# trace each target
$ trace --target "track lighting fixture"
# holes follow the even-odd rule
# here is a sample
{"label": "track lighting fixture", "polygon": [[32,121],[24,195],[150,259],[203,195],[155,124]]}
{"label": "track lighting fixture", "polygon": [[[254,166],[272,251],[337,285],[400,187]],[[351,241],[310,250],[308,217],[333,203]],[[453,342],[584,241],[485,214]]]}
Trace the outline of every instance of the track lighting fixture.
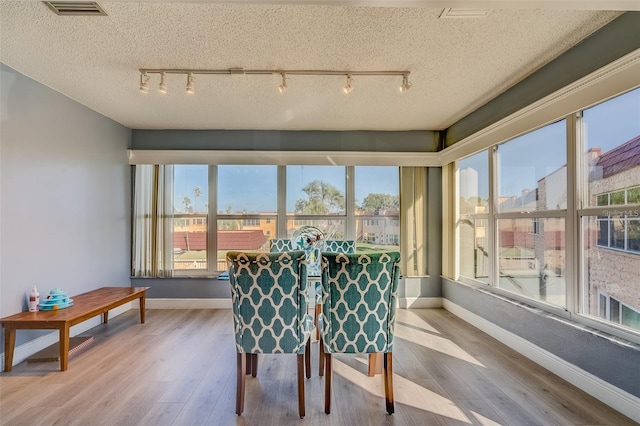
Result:
{"label": "track lighting fixture", "polygon": [[343,89],[343,91],[345,94],[349,94],[352,92],[353,88],[353,83],[352,74],[347,74],[347,82]]}
{"label": "track lighting fixture", "polygon": [[403,80],[401,86],[399,87],[399,91],[402,93],[408,91],[412,86],[412,85],[408,80],[408,72],[407,74],[403,74]]}
{"label": "track lighting fixture", "polygon": [[286,73],[282,73],[282,81],[281,85],[279,85],[278,89],[280,93],[283,93],[287,90],[288,86],[286,80],[287,80],[286,75]]}
{"label": "track lighting fixture", "polygon": [[150,76],[146,73],[141,73],[140,78],[140,92],[145,93],[145,94],[149,92],[149,82]]}
{"label": "track lighting fixture", "polygon": [[194,81],[195,79],[192,72],[189,72],[187,78],[186,93],[189,94],[193,94],[195,93],[194,88]]}
{"label": "track lighting fixture", "polygon": [[159,86],[159,92],[163,94],[166,94],[167,92],[167,88],[165,79],[166,75],[165,71],[160,73],[161,78]]}
{"label": "track lighting fixture", "polygon": [[411,71],[357,71],[335,70],[280,70],[258,69],[231,68],[227,69],[140,69],[140,91],[146,94],[149,90],[149,86],[150,74],[160,74],[159,93],[167,94],[166,74],[181,74],[187,76],[187,82],[186,91],[189,95],[194,93],[194,88],[195,74],[220,75],[260,75],[279,74],[282,78],[282,82],[278,87],[279,92],[282,93],[286,91],[288,87],[287,83],[288,75],[326,76],[324,75],[346,76],[347,80],[346,84],[343,88],[343,92],[347,94],[351,93],[353,89],[353,76],[402,76],[402,83],[400,87],[401,92],[407,91],[413,85],[407,80]]}

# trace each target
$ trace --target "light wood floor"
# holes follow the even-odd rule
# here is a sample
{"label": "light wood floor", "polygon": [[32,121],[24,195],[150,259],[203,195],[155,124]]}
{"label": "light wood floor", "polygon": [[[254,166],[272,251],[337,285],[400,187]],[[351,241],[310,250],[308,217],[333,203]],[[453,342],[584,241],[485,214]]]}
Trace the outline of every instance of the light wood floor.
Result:
{"label": "light wood floor", "polygon": [[312,344],[312,378],[306,381],[306,417],[302,420],[297,416],[296,359],[294,355],[261,355],[257,379],[247,377],[245,411],[242,417],[235,416],[235,351],[230,310],[148,310],[146,324],[139,324],[138,311],[130,311],[84,333],[94,336],[94,344],[70,359],[68,372],[59,372],[57,362],[23,363],[0,375],[0,425],[284,425],[288,424],[329,425],[627,425],[635,423],[444,310],[398,310],[393,360],[394,369],[395,414],[390,416],[385,413],[382,377],[366,377],[366,357],[350,355],[334,355],[332,415],[323,414],[323,380],[317,373],[317,343]]}

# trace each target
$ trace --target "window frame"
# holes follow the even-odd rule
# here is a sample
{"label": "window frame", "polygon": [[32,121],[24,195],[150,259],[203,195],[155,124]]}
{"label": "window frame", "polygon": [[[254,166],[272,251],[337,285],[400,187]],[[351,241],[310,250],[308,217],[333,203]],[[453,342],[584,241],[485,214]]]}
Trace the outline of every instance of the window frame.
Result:
{"label": "window frame", "polygon": [[[279,165],[273,164],[277,169],[277,211],[272,215],[236,213],[218,213],[217,203],[218,193],[217,183],[219,170],[218,165],[208,165],[208,204],[207,229],[207,269],[189,269],[174,270],[174,277],[217,277],[222,271],[217,269],[218,243],[217,239],[218,225],[219,220],[228,220],[259,221],[264,220],[275,221],[276,234],[268,236],[266,240],[276,238],[290,238],[287,234],[287,222],[292,221],[339,220],[344,222],[346,240],[355,240],[356,234],[356,221],[365,217],[356,215],[355,208],[355,166],[340,166],[345,168],[345,214],[312,215],[287,214],[286,203],[286,173],[287,165]],[[399,213],[395,215],[365,216],[372,219],[397,220],[399,225],[400,218]],[[228,164],[240,166],[250,166],[253,164]],[[388,167],[398,168],[401,166],[383,166]]]}
{"label": "window frame", "polygon": [[[628,202],[630,191],[638,191],[639,185],[634,184],[625,188],[612,190],[611,193],[593,194],[597,196],[607,195],[606,205],[584,207],[587,194],[585,177],[583,173],[584,149],[582,111],[593,105],[603,103],[622,94],[640,88],[635,86],[608,98],[599,100],[591,105],[584,105],[577,111],[540,125],[520,134],[531,132],[562,119],[566,120],[567,174],[567,209],[532,212],[517,212],[499,213],[496,208],[497,192],[495,153],[497,146],[518,136],[512,136],[469,153],[453,161],[455,173],[454,178],[456,210],[456,220],[480,217],[476,214],[461,214],[457,205],[461,183],[458,178],[460,160],[485,150],[489,152],[489,204],[488,213],[482,216],[488,217],[488,234],[492,241],[489,255],[495,257],[491,264],[489,284],[460,274],[459,246],[460,242],[457,224],[454,229],[455,262],[452,277],[459,282],[488,290],[493,293],[540,309],[563,318],[583,324],[624,339],[640,344],[640,331],[615,323],[608,322],[598,317],[600,300],[598,295],[598,307],[594,316],[584,309],[584,283],[583,268],[585,260],[583,250],[583,218],[594,216],[610,224],[611,210],[626,211],[624,218],[625,224],[630,220],[640,220],[640,203],[628,204],[612,204],[612,193],[624,192],[624,201]],[[498,236],[496,224],[498,219],[543,218],[549,217],[565,218],[565,258],[566,306],[561,307],[501,289],[496,285],[498,277],[497,270],[499,261],[497,240]],[[607,247],[597,246],[610,250],[624,251],[626,253],[640,256],[640,251],[629,250],[628,226],[625,226],[624,250],[611,246]],[[635,312],[639,310],[620,301],[620,316],[624,306]],[[608,239],[613,231],[608,227]],[[607,314],[609,311],[609,303],[607,298]]]}

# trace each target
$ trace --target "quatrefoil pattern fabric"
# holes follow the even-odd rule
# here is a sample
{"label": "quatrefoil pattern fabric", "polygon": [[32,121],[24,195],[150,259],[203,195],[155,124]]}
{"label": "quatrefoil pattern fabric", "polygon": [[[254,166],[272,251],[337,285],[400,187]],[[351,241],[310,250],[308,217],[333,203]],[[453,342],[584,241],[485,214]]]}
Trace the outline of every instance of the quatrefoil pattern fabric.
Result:
{"label": "quatrefoil pattern fabric", "polygon": [[392,351],[395,316],[400,254],[395,252],[364,254],[323,253],[322,290],[322,331],[325,353],[372,353]]}
{"label": "quatrefoil pattern fabric", "polygon": [[294,250],[293,245],[290,239],[271,239],[270,242],[270,252],[274,253],[275,252],[279,252],[292,251]]}
{"label": "quatrefoil pattern fabric", "polygon": [[326,240],[325,245],[323,250],[324,252],[339,253],[355,253],[355,240]]}
{"label": "quatrefoil pattern fabric", "polygon": [[231,291],[236,348],[238,353],[304,353],[306,342],[313,328],[313,317],[307,314],[308,293],[307,288],[306,260],[304,251],[294,251],[279,253],[249,253],[232,251],[227,253]]}
{"label": "quatrefoil pattern fabric", "polygon": [[[326,240],[325,245],[323,251],[333,253],[355,253],[355,240]],[[321,282],[317,282],[315,289],[316,300],[316,304],[321,304],[322,286]]]}

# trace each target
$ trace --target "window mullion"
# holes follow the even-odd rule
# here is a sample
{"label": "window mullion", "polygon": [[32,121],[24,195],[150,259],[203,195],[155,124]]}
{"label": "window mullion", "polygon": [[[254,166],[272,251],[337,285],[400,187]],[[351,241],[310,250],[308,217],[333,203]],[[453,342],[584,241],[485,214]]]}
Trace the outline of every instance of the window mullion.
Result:
{"label": "window mullion", "polygon": [[287,234],[286,195],[286,166],[281,165],[277,167],[277,231],[276,229],[277,238],[288,238]]}
{"label": "window mullion", "polygon": [[576,212],[581,199],[578,194],[582,194],[579,182],[578,175],[582,169],[580,162],[582,147],[582,122],[580,114],[576,113],[566,117],[567,186],[567,199],[565,227],[565,280],[566,284],[565,289],[566,299],[565,308],[572,313],[578,312],[580,296],[579,263],[579,231],[580,221]]}
{"label": "window mullion", "polygon": [[208,170],[208,181],[209,185],[208,198],[208,216],[209,218],[207,226],[208,237],[207,240],[207,262],[209,272],[214,273],[217,269],[217,206],[217,165],[209,165]]}
{"label": "window mullion", "polygon": [[488,213],[489,219],[487,223],[487,241],[488,251],[492,257],[489,269],[489,284],[494,287],[498,287],[499,273],[498,275],[499,265],[499,256],[497,253],[497,243],[498,233],[496,224],[497,194],[497,179],[498,181],[497,171],[498,162],[497,155],[497,146],[490,148],[489,163],[489,176]]}
{"label": "window mullion", "polygon": [[345,207],[346,211],[345,234],[347,240],[356,240],[355,230],[356,226],[355,225],[355,166],[347,166],[345,175],[346,183],[346,198]]}

